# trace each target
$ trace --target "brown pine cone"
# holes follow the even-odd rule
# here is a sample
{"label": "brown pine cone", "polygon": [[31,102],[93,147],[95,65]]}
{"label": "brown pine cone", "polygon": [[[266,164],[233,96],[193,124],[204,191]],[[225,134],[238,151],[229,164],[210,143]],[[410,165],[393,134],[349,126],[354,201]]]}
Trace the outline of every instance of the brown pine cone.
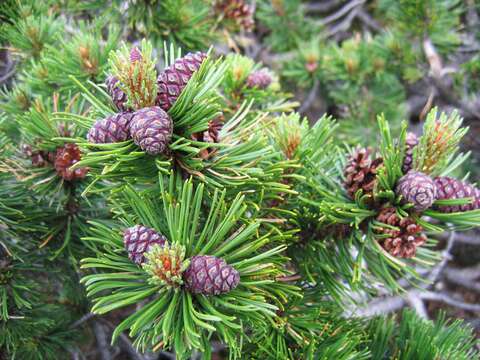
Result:
{"label": "brown pine cone", "polygon": [[[197,141],[201,141],[209,143],[220,143],[220,135],[219,133],[223,126],[224,120],[223,115],[210,121],[208,125],[208,129],[202,132],[196,133],[192,135],[192,139]],[[200,151],[200,157],[205,160],[209,158],[214,152],[216,148],[208,148]]]}
{"label": "brown pine cone", "polygon": [[64,180],[71,181],[78,179],[83,179],[88,172],[89,168],[80,168],[73,170],[69,168],[82,159],[80,149],[76,144],[70,143],[66,143],[63,147],[57,148],[54,163],[55,170],[56,170],[58,175],[62,177]]}
{"label": "brown pine cone", "polygon": [[376,230],[377,235],[383,235],[383,237],[378,240],[382,247],[393,256],[401,258],[411,258],[415,256],[417,247],[423,245],[427,240],[426,235],[422,233],[423,229],[420,225],[417,224],[413,218],[408,217],[404,218],[400,218],[396,212],[395,208],[389,207],[381,210],[376,219],[378,221],[394,227],[396,228],[392,228],[384,227]]}
{"label": "brown pine cone", "polygon": [[345,179],[344,186],[350,198],[354,199],[357,191],[362,190],[364,195],[368,194],[372,194],[377,181],[377,174],[378,170],[383,164],[383,159],[379,157],[373,160],[372,159],[369,149],[359,147],[350,156],[344,170],[344,175]]}
{"label": "brown pine cone", "polygon": [[215,7],[216,11],[223,14],[224,18],[234,21],[239,27],[246,31],[252,31],[254,24],[254,7],[246,2],[245,0],[217,0]]}

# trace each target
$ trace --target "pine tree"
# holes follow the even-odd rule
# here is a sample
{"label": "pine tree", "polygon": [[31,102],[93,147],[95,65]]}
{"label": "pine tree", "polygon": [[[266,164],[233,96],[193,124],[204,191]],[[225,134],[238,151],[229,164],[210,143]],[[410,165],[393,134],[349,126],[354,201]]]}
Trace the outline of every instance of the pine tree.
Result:
{"label": "pine tree", "polygon": [[[425,297],[446,261],[438,240],[444,235],[480,227],[479,191],[464,169],[470,154],[461,148],[469,129],[462,125],[474,112],[469,104],[453,98],[460,112],[425,107],[422,135],[407,133],[405,100],[410,93],[409,86],[426,78],[434,84],[441,80],[431,55],[447,57],[459,48],[461,7],[458,1],[380,1],[371,8],[370,30],[351,36],[342,33],[362,20],[363,2],[302,3],[292,0],[250,2],[187,0],[111,2],[10,1],[0,7],[0,39],[16,67],[0,93],[0,262],[0,359],[63,359],[90,352],[96,357],[108,360],[115,349],[127,357],[143,359],[143,353],[189,358],[274,359],[471,359],[479,356],[471,326],[441,316],[434,322],[422,318],[422,312],[403,311],[395,315],[362,316],[363,305],[381,296],[415,296],[410,286]],[[279,63],[266,56],[261,63],[241,53],[255,55],[250,46],[256,40],[287,57]],[[318,119],[303,117],[319,92],[324,96],[325,114]],[[296,87],[310,91],[302,104],[293,100]],[[393,23],[386,32],[378,32],[378,19]],[[473,59],[464,66],[465,73],[476,72]],[[225,54],[224,41],[238,53]],[[455,86],[466,80],[457,75]],[[474,80],[467,89],[475,93]]]}

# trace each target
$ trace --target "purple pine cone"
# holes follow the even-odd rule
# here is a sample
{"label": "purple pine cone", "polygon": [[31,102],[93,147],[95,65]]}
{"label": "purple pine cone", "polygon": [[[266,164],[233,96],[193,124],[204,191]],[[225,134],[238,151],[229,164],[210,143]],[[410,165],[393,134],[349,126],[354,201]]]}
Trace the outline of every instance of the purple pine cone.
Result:
{"label": "purple pine cone", "polygon": [[185,56],[176,60],[173,64],[163,70],[159,75],[157,79],[158,90],[156,104],[166,111],[168,111],[173,105],[192,76],[200,67],[207,55],[202,52],[197,52],[195,53],[189,53]]}
{"label": "purple pine cone", "polygon": [[173,127],[172,121],[169,115],[158,106],[151,107],[145,108],[139,110],[134,113],[130,125],[130,133],[135,143],[143,150],[152,155],[160,154],[165,152],[172,137]]}
{"label": "purple pine cone", "polygon": [[126,229],[123,234],[124,244],[130,260],[137,264],[141,264],[145,262],[145,258],[144,254],[149,251],[152,246],[156,244],[163,246],[167,240],[164,236],[153,229],[142,225],[136,225]]}
{"label": "purple pine cone", "polygon": [[413,162],[413,154],[414,148],[418,145],[419,141],[418,137],[413,133],[412,132],[408,132],[406,136],[405,153],[404,162],[403,160],[402,170],[404,174],[408,173],[412,168]]}
{"label": "purple pine cone", "polygon": [[126,104],[127,100],[127,96],[118,86],[118,84],[119,80],[115,77],[111,75],[106,78],[105,83],[107,87],[107,92],[110,96],[112,100],[112,101],[119,111],[126,111],[128,110]]}
{"label": "purple pine cone", "polygon": [[142,59],[142,55],[138,48],[136,47],[135,47],[131,49],[130,54],[130,62],[133,63]]}
{"label": "purple pine cone", "polygon": [[240,280],[240,276],[237,270],[236,270],[222,259],[214,256],[203,255],[199,256],[195,256],[190,259],[190,264],[186,271],[183,274],[183,278],[185,282],[185,288],[193,294],[218,295],[222,293],[226,293],[236,288]]}
{"label": "purple pine cone", "polygon": [[447,176],[442,176],[434,179],[437,189],[437,200],[453,199],[472,198],[472,202],[462,205],[448,205],[436,206],[435,209],[441,212],[447,213],[460,212],[475,210],[480,208],[480,190],[473,185]]}
{"label": "purple pine cone", "polygon": [[125,141],[130,138],[130,133],[129,129],[132,113],[119,113],[107,117],[107,118],[96,121],[95,123],[89,131],[87,136],[87,140],[92,143],[112,143]]}
{"label": "purple pine cone", "polygon": [[432,206],[437,194],[437,188],[432,178],[427,175],[420,172],[412,171],[405,175],[397,182],[396,191],[396,196],[402,196],[404,202],[413,204],[416,211],[423,211]]}
{"label": "purple pine cone", "polygon": [[247,87],[252,88],[265,89],[270,85],[272,81],[272,77],[268,71],[264,70],[258,70],[253,72],[247,77],[246,83]]}

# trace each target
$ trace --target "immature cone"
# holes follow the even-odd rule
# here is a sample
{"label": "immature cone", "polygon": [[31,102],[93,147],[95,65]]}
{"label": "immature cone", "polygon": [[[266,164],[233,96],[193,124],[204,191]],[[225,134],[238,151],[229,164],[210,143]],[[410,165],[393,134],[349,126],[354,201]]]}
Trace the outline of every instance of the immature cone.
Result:
{"label": "immature cone", "polygon": [[252,88],[265,89],[271,84],[272,80],[272,78],[270,74],[265,70],[258,70],[253,72],[247,77],[246,84],[248,88]]}
{"label": "immature cone", "polygon": [[135,143],[143,150],[152,155],[160,154],[165,152],[172,137],[173,127],[172,121],[169,115],[158,106],[154,106],[139,110],[134,113],[130,125],[130,133]]}
{"label": "immature cone", "polygon": [[119,80],[115,76],[111,75],[106,78],[105,83],[107,87],[107,92],[110,96],[114,104],[118,110],[123,111],[127,110],[126,102],[127,104],[127,96],[124,91],[120,89],[119,84]]}
{"label": "immature cone", "polygon": [[123,234],[124,245],[128,253],[128,256],[130,260],[137,264],[141,264],[145,262],[145,253],[149,251],[153,245],[158,245],[163,246],[167,240],[164,236],[153,229],[142,225],[136,225],[126,229]]}
{"label": "immature cone", "polygon": [[168,242],[163,245],[153,245],[151,249],[145,254],[146,261],[142,266],[145,271],[151,276],[148,282],[154,285],[159,285],[177,289],[183,284],[183,280],[182,275],[188,267],[191,261],[185,259],[185,247],[178,244],[169,245]]}
{"label": "immature cone", "polygon": [[176,60],[174,63],[162,71],[157,78],[158,92],[157,94],[156,105],[160,106],[163,110],[168,111],[173,105],[192,76],[200,67],[207,55],[202,52],[198,52],[194,53],[189,53],[185,56]]}
{"label": "immature cone", "polygon": [[480,190],[471,184],[446,176],[434,178],[437,189],[437,200],[472,198],[472,199],[469,203],[462,205],[448,205],[436,206],[435,209],[441,212],[447,213],[460,212],[475,210],[480,208]]}
{"label": "immature cone", "polygon": [[376,230],[377,234],[384,235],[378,241],[383,248],[393,256],[403,258],[411,258],[415,256],[417,247],[423,245],[427,240],[426,236],[422,232],[423,228],[415,222],[415,220],[409,217],[401,218],[397,215],[395,208],[383,208],[375,220],[394,227],[396,228],[384,227]]}
{"label": "immature cone", "polygon": [[425,174],[415,171],[411,171],[398,180],[395,192],[397,196],[401,196],[404,202],[413,204],[416,211],[423,211],[431,207],[437,195],[437,188],[432,178]]}
{"label": "immature cone", "polygon": [[130,138],[130,130],[129,130],[132,113],[118,113],[96,121],[89,131],[87,136],[87,140],[92,143],[112,143],[125,141]]}
{"label": "immature cone", "polygon": [[237,270],[236,270],[222,259],[214,256],[202,255],[200,256],[195,256],[190,259],[190,265],[184,273],[183,277],[185,284],[185,288],[189,291],[194,294],[213,295],[217,295],[222,293],[226,293],[236,288],[240,280],[240,276]]}
{"label": "immature cone", "polygon": [[71,167],[76,163],[81,160],[81,152],[79,147],[75,144],[71,143],[67,143],[62,147],[57,149],[55,156],[54,162],[54,166],[58,175],[62,177],[64,180],[71,181],[85,178],[86,174],[88,173],[89,169],[85,167],[72,170]]}
{"label": "immature cone", "polygon": [[363,148],[357,148],[349,158],[344,171],[345,181],[344,185],[349,196],[353,199],[358,190],[363,190],[363,194],[371,194],[377,181],[377,174],[378,170],[383,163],[383,159],[380,157],[372,160],[369,149]]}
{"label": "immature cone", "polygon": [[406,136],[405,152],[405,156],[403,161],[402,170],[404,174],[408,173],[412,168],[413,162],[413,154],[414,148],[418,145],[419,141],[418,137],[413,133],[412,132],[408,132]]}

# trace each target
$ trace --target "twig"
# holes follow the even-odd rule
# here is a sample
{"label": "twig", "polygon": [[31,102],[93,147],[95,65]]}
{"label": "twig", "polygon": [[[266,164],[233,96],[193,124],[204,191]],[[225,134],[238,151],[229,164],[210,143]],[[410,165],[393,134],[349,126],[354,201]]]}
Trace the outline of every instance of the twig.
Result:
{"label": "twig", "polygon": [[319,83],[318,79],[315,79],[312,87],[307,97],[298,111],[299,113],[303,113],[310,108],[314,101],[317,96],[318,91],[319,87]]}
{"label": "twig", "polygon": [[146,358],[141,354],[137,352],[132,343],[126,335],[122,333],[119,338],[120,338],[120,345],[123,350],[128,353],[129,357],[129,359],[134,360],[146,360]]}
{"label": "twig", "polygon": [[16,70],[15,64],[16,63],[12,62],[7,69],[7,73],[1,77],[0,78],[0,85],[6,82],[14,75]]}
{"label": "twig", "polygon": [[419,295],[422,299],[434,301],[440,301],[452,306],[465,310],[470,311],[476,312],[480,312],[480,305],[467,303],[457,300],[451,297],[445,293],[437,293],[430,291],[420,292]]}
{"label": "twig", "polygon": [[361,317],[372,317],[378,315],[387,314],[398,310],[404,307],[406,303],[404,297],[396,296],[379,299],[376,299],[368,303],[365,307],[358,309],[354,311],[354,315]]}
{"label": "twig", "polygon": [[412,291],[412,292],[407,293],[407,301],[415,311],[420,318],[428,319],[428,315],[424,302],[423,302],[421,297],[418,296],[416,292]]}
{"label": "twig", "polygon": [[338,32],[345,31],[349,28],[350,28],[351,24],[361,9],[361,7],[355,7],[345,18],[345,19],[338,24],[330,28],[328,32],[327,33],[327,37],[330,37],[338,33]]}
{"label": "twig", "polygon": [[373,30],[377,32],[383,31],[382,30],[382,28],[375,19],[373,19],[362,7],[358,12],[357,17],[366,25]]}
{"label": "twig", "polygon": [[365,3],[366,0],[354,0],[349,2],[337,11],[331,15],[324,18],[318,21],[318,24],[324,26],[337,20],[348,13],[348,12],[356,7],[361,5]]}
{"label": "twig", "polygon": [[440,96],[452,105],[461,109],[464,113],[470,117],[480,119],[480,109],[478,109],[471,103],[461,99],[457,99],[454,93],[446,83],[444,78],[445,72],[443,68],[441,59],[432,41],[428,37],[423,40],[423,47],[425,55],[430,65],[433,84],[437,90]]}
{"label": "twig", "polygon": [[446,248],[445,249],[442,254],[442,259],[439,264],[434,267],[430,273],[428,277],[428,280],[430,284],[434,284],[439,277],[439,276],[442,272],[450,259],[451,259],[451,255],[450,253],[453,247],[455,241],[456,233],[453,231],[451,231],[449,237]]}
{"label": "twig", "polygon": [[104,327],[99,321],[95,321],[93,324],[93,328],[97,342],[97,347],[100,354],[100,356],[101,360],[112,360],[112,357],[109,351],[110,347],[107,340],[107,336],[105,332]]}
{"label": "twig", "polygon": [[313,12],[318,12],[322,13],[331,11],[333,9],[342,3],[342,0],[322,0],[324,1],[313,3],[309,3],[305,5],[305,10],[308,12],[315,13]]}
{"label": "twig", "polygon": [[177,357],[173,354],[169,352],[163,351],[161,351],[158,358],[160,360],[175,360],[176,358]]}
{"label": "twig", "polygon": [[476,9],[477,5],[475,4],[475,0],[466,0],[466,14],[465,18],[468,25],[472,30],[474,30],[478,29],[478,26],[480,21],[479,16]]}
{"label": "twig", "polygon": [[480,293],[480,282],[473,281],[480,276],[480,265],[469,268],[462,269],[448,268],[445,269],[444,273],[446,280],[453,283],[461,286],[470,290],[476,291],[476,292]]}
{"label": "twig", "polygon": [[459,243],[471,245],[480,245],[480,238],[478,234],[461,233],[457,233],[459,234],[456,234],[456,242]]}
{"label": "twig", "polygon": [[453,247],[455,240],[455,232],[451,230],[447,245],[442,254],[442,260],[427,275],[428,282],[420,287],[409,291],[402,296],[393,296],[380,299],[375,299],[370,302],[364,307],[354,312],[357,316],[371,317],[377,315],[390,313],[399,310],[409,303],[421,317],[427,318],[427,312],[422,301],[425,298],[420,294],[427,293],[431,293],[427,289],[436,281],[446,266],[451,257],[450,253]]}
{"label": "twig", "polygon": [[82,317],[73,323],[70,327],[71,328],[75,328],[87,321],[96,316],[96,315],[92,313],[89,313],[82,316]]}

